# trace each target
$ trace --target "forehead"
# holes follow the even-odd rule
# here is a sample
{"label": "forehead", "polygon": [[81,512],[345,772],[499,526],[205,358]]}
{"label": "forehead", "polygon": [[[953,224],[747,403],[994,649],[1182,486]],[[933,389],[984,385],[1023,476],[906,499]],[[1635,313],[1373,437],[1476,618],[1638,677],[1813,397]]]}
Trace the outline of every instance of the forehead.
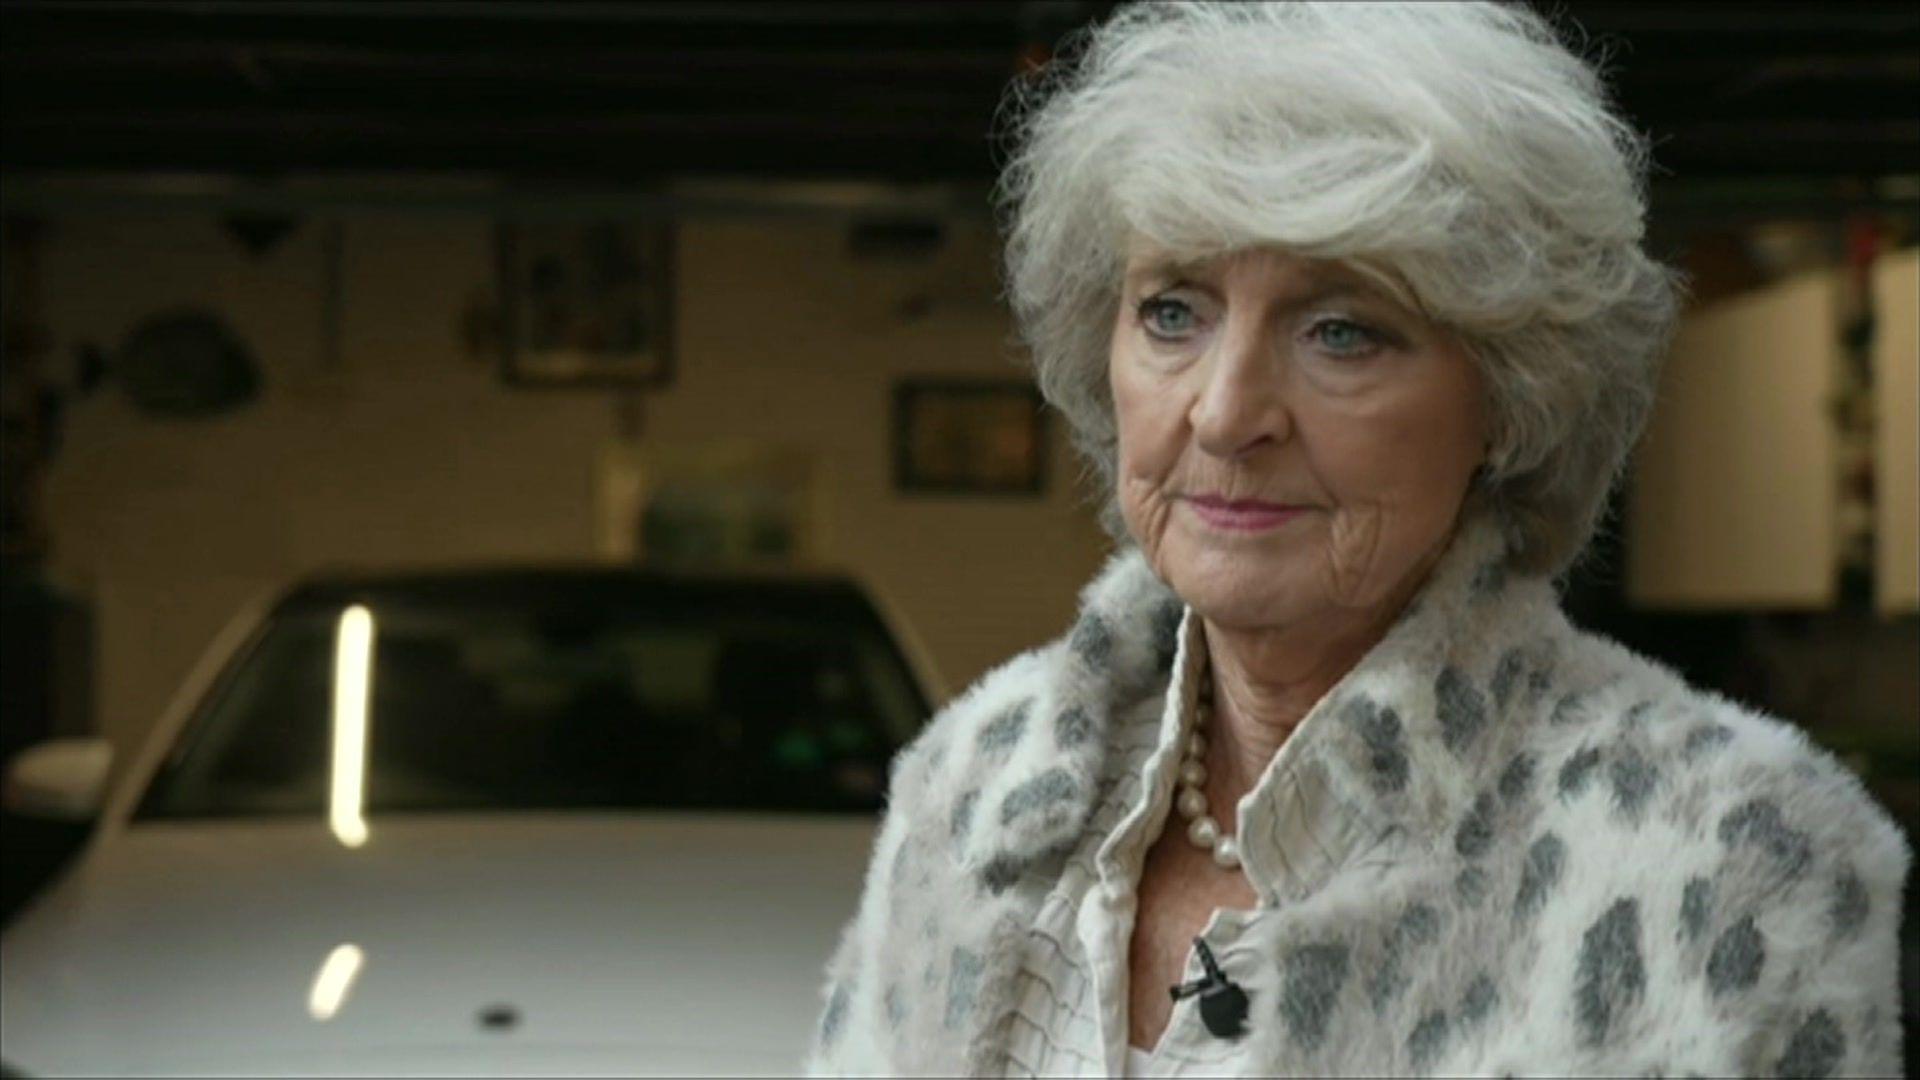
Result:
{"label": "forehead", "polygon": [[1283,279],[1311,284],[1348,284],[1373,289],[1369,277],[1342,261],[1304,256],[1278,248],[1256,247],[1200,256],[1169,251],[1146,243],[1137,243],[1129,247],[1124,271],[1128,278],[1161,277],[1197,280],[1217,279],[1234,270],[1249,270]]}
{"label": "forehead", "polygon": [[1127,248],[1124,281],[1131,286],[1180,281],[1204,283],[1218,282],[1232,271],[1256,272],[1282,291],[1321,294],[1336,292],[1364,295],[1417,310],[1408,289],[1387,270],[1336,259],[1312,257],[1274,247],[1250,247],[1215,254],[1195,255],[1172,251],[1138,239]]}

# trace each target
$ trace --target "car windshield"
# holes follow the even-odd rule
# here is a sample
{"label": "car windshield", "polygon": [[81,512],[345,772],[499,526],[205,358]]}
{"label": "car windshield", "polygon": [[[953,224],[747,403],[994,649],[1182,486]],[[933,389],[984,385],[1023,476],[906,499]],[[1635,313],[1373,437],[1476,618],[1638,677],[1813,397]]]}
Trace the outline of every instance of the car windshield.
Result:
{"label": "car windshield", "polygon": [[136,819],[324,812],[336,754],[336,682],[348,639],[340,632],[347,612],[364,609],[365,708],[363,801],[365,812],[619,808],[869,811],[879,808],[889,758],[926,716],[926,703],[879,618],[851,585],[768,581],[704,582],[605,574],[556,579],[451,580],[310,589],[282,604],[220,678],[141,800]]}

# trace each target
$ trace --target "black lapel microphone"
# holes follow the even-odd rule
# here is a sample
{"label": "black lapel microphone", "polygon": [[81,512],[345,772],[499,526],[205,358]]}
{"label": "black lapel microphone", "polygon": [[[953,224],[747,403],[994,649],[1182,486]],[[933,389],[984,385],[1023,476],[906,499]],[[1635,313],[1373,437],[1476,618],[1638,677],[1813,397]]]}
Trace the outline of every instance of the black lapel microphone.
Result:
{"label": "black lapel microphone", "polygon": [[1209,1032],[1216,1037],[1232,1040],[1244,1035],[1249,1005],[1247,991],[1225,977],[1205,940],[1197,936],[1193,943],[1205,969],[1205,977],[1185,984],[1170,987],[1170,994],[1175,1003],[1198,994],[1201,1017]]}

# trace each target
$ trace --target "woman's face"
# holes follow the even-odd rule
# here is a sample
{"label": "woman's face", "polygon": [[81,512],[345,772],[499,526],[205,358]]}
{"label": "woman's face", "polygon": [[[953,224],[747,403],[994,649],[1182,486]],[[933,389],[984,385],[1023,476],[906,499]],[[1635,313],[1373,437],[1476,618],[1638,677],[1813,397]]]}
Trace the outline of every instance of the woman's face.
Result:
{"label": "woman's face", "polygon": [[1177,265],[1142,249],[1128,262],[1108,364],[1119,438],[1118,497],[1127,525],[1161,578],[1196,611],[1218,625],[1239,629],[1277,628],[1340,614],[1368,616],[1404,600],[1448,540],[1486,441],[1482,384],[1473,361],[1448,333],[1390,299],[1351,269],[1268,250],[1251,250],[1197,264]]}

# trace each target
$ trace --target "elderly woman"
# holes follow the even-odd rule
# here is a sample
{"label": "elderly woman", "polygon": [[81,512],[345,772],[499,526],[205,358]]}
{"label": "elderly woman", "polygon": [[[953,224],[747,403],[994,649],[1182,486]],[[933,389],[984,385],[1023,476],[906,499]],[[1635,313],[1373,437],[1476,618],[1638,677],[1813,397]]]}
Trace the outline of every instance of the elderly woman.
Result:
{"label": "elderly woman", "polygon": [[1072,632],[993,671],[944,710],[894,765],[890,805],[857,914],[830,965],[813,1071],[1005,1075],[1893,1075],[1900,1057],[1895,938],[1907,846],[1853,778],[1789,726],[1685,685],[1660,666],[1567,623],[1552,584],[1581,550],[1644,418],[1675,309],[1675,276],[1643,253],[1642,145],[1608,109],[1598,79],[1536,16],[1517,6],[1204,4],[1123,8],[1025,110],[1007,179],[1009,289],[1044,388],[1103,484],[1119,551],[1090,586]]}

